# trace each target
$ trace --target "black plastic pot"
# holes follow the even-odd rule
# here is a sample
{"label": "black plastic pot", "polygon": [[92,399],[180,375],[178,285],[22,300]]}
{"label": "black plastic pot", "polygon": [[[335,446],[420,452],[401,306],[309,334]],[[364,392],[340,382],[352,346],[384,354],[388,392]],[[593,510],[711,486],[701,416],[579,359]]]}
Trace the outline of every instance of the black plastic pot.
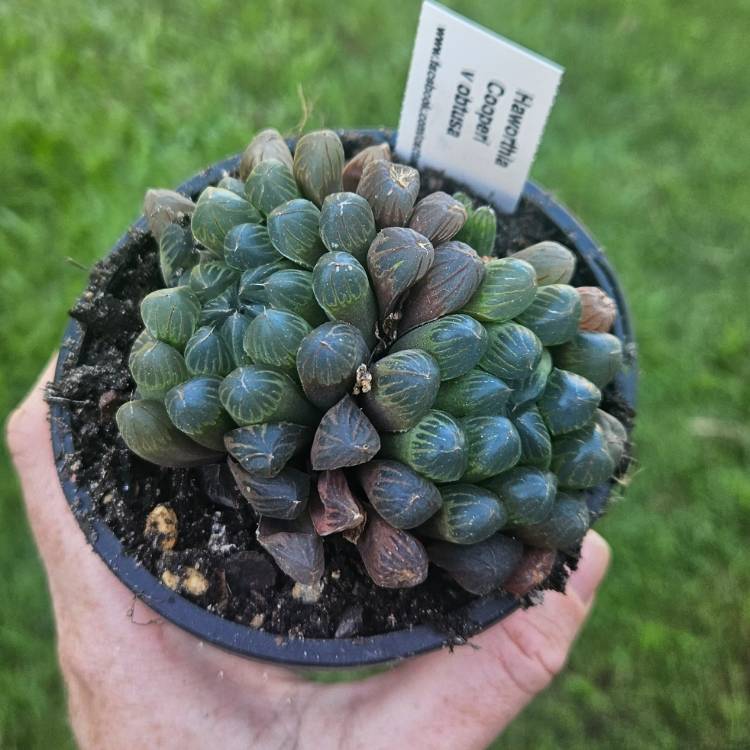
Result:
{"label": "black plastic pot", "polygon": [[[52,441],[62,488],[89,542],[118,578],[137,596],[167,620],[206,641],[240,655],[283,665],[313,667],[360,667],[404,658],[440,648],[449,642],[449,636],[426,625],[368,637],[329,639],[284,639],[223,618],[200,607],[170,590],[133,558],[125,553],[120,541],[101,519],[92,520],[93,501],[86,487],[78,486],[65,470],[65,457],[75,450],[70,410],[63,401],[51,404],[52,418]],[[628,308],[614,272],[601,249],[578,220],[548,193],[530,181],[524,189],[524,199],[538,208],[559,231],[560,239],[578,254],[580,282],[599,286],[615,300],[619,311],[614,332],[622,341],[629,356],[627,369],[618,376],[614,384],[614,397],[628,409],[634,409],[637,384],[634,338]],[[515,598],[499,594],[476,599],[461,613],[479,629],[483,629],[514,611],[519,605]],[[63,335],[55,378],[57,383],[68,368],[77,364],[87,333],[82,324],[72,318]],[[216,164],[179,186],[178,191],[196,197],[206,186],[217,183],[223,173],[237,169],[239,157],[235,156]],[[347,153],[352,147],[388,141],[393,145],[395,133],[388,130],[340,131]],[[116,264],[131,256],[128,251],[147,228],[142,216],[120,239],[110,252],[110,259]],[[605,510],[612,486],[612,481],[590,492],[589,505],[595,518]]]}

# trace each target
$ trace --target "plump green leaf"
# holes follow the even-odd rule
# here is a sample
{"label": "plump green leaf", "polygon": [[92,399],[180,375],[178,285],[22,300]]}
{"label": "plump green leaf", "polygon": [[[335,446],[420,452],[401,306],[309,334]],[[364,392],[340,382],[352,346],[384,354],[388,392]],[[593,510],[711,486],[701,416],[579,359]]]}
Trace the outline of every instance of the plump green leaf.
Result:
{"label": "plump green leaf", "polygon": [[446,381],[461,376],[476,366],[485,354],[488,341],[487,332],[483,326],[469,315],[453,314],[420,326],[399,337],[391,347],[390,352],[397,352],[407,349],[420,349],[431,355],[438,364],[441,380]]}
{"label": "plump green leaf", "polygon": [[237,424],[242,426],[270,422],[292,422],[307,425],[313,425],[317,423],[319,415],[303,396],[298,387],[289,376],[281,372],[253,365],[239,367],[230,373],[223,381],[219,391],[220,398],[224,407]]}
{"label": "plump green leaf", "polygon": [[485,274],[482,282],[477,290],[464,307],[464,311],[481,321],[491,323],[500,323],[508,321],[520,314],[531,304],[535,297],[536,291],[535,271],[528,263],[512,258],[501,258],[485,262]]}
{"label": "plump green leaf", "polygon": [[377,304],[365,269],[351,254],[344,252],[328,252],[319,259],[313,271],[313,292],[319,305],[330,319],[349,323],[358,329],[370,347],[374,346],[377,321]]}
{"label": "plump green leaf", "polygon": [[590,423],[594,416],[601,399],[601,393],[595,385],[581,376],[558,368],[553,368],[544,391],[537,404],[551,435],[555,436],[578,429]]}
{"label": "plump green leaf", "polygon": [[478,368],[475,368],[459,377],[441,384],[435,403],[435,408],[445,411],[456,417],[481,415],[490,416],[504,416],[511,391],[510,387],[500,379]]}
{"label": "plump green leaf", "polygon": [[375,428],[351,396],[347,394],[323,415],[316,431],[310,455],[313,470],[329,470],[358,465],[367,462],[377,454],[381,446],[380,438]]}
{"label": "plump green leaf", "polygon": [[212,187],[208,187],[201,193],[191,220],[191,227],[195,239],[203,245],[217,258],[222,258],[225,238],[231,228],[242,223],[258,223],[262,218],[258,211],[247,201],[229,190]]}
{"label": "plump green leaf", "polygon": [[173,346],[181,351],[195,330],[200,314],[200,304],[198,299],[192,291],[186,286],[179,286],[174,288],[162,289],[149,293],[142,301],[140,307],[141,316],[147,330],[153,337]]}
{"label": "plump green leaf", "polygon": [[266,159],[255,166],[248,177],[244,187],[245,198],[264,216],[283,203],[301,197],[291,170],[288,165],[276,159]]}
{"label": "plump green leaf", "polygon": [[266,227],[260,224],[245,223],[234,226],[225,237],[223,252],[224,262],[231,268],[241,272],[279,260],[279,254],[273,246]]}
{"label": "plump green leaf", "polygon": [[148,393],[150,398],[162,398],[169,389],[190,377],[185,362],[181,354],[173,347],[163,342],[152,338],[144,340],[139,337],[134,344],[129,359],[129,368],[134,380],[142,392]]}
{"label": "plump green leaf", "polygon": [[365,166],[357,188],[357,193],[365,198],[372,208],[377,228],[394,227],[401,227],[406,224],[412,211],[420,189],[420,176],[418,171],[412,167],[383,160],[373,160]]}
{"label": "plump green leaf", "polygon": [[532,466],[543,469],[548,469],[550,465],[552,454],[551,438],[540,412],[536,406],[530,406],[521,411],[513,414],[512,419],[520,438],[522,451],[519,462],[524,465]]}
{"label": "plump green leaf", "polygon": [[236,462],[230,458],[229,465],[238,488],[243,496],[248,501],[255,512],[264,517],[288,520],[297,518],[306,509],[310,491],[310,475],[290,467],[286,467],[273,477],[266,477],[247,472]]}
{"label": "plump green leaf", "polygon": [[420,541],[405,531],[393,527],[374,514],[370,517],[365,531],[357,546],[367,573],[376,585],[385,588],[410,588],[418,585],[426,580],[428,572],[428,560],[426,552]]}
{"label": "plump green leaf", "polygon": [[171,389],[165,396],[165,405],[169,418],[176,427],[196,442],[216,451],[225,451],[223,435],[235,426],[221,404],[218,393],[221,382],[220,378],[210,377],[195,377]]}
{"label": "plump green leaf", "polygon": [[215,325],[220,326],[224,320],[236,311],[242,306],[238,297],[238,283],[233,283],[217,296],[205,302],[202,307],[199,322],[201,326]]}
{"label": "plump green leaf", "polygon": [[359,330],[347,323],[329,322],[317,327],[300,342],[296,357],[297,372],[305,394],[310,401],[321,409],[329,409],[354,388],[357,368],[368,363],[369,357],[369,350]]}
{"label": "plump green leaf", "polygon": [[427,550],[430,561],[442,568],[465,590],[478,595],[485,595],[501,588],[503,584],[511,575],[521,561],[523,550],[523,544],[516,539],[500,534],[495,535],[477,544],[459,545],[441,541],[434,542],[428,545]]}
{"label": "plump green leaf", "polygon": [[295,376],[297,372],[296,363],[297,352],[301,342],[312,330],[309,324],[301,317],[292,313],[280,310],[267,309],[252,320],[246,331],[243,343],[245,351],[255,364],[278,368]]}
{"label": "plump green leaf", "polygon": [[413,528],[427,521],[440,507],[442,500],[436,486],[430,481],[403,464],[396,461],[376,459],[357,467],[357,476],[368,499],[377,512],[387,523],[396,528],[403,529]]}
{"label": "plump green leaf", "polygon": [[319,231],[320,210],[311,202],[304,199],[294,199],[277,206],[268,216],[267,221],[268,231],[273,245],[280,254],[305,269],[311,270],[325,249],[320,238]]}
{"label": "plump green leaf", "polygon": [[497,495],[503,503],[507,511],[509,523],[514,527],[542,522],[550,513],[556,496],[557,480],[553,473],[532,467],[518,466],[486,481],[484,485]]}
{"label": "plump green leaf", "polygon": [[121,436],[130,450],[145,460],[158,465],[177,468],[194,466],[218,460],[222,454],[199,444],[190,439],[173,425],[162,402],[144,399],[126,403],[120,407],[116,415],[116,422]]}
{"label": "plump green leaf", "polygon": [[454,241],[443,243],[435,248],[433,263],[421,280],[414,285],[410,292],[398,328],[403,332],[461,309],[470,300],[481,283],[485,272],[485,265],[473,249],[463,243]]}
{"label": "plump green leaf", "polygon": [[422,475],[436,482],[449,482],[459,480],[466,470],[468,459],[468,450],[465,437],[457,422],[446,412],[431,410],[410,429],[404,432],[382,435],[381,457],[395,459],[409,466]]}
{"label": "plump green leaf", "polygon": [[245,198],[244,186],[244,182],[241,180],[231,176],[226,173],[218,183],[216,187],[223,189],[229,190],[240,197]]}
{"label": "plump green leaf", "polygon": [[596,486],[608,480],[613,474],[615,466],[606,435],[599,425],[594,424],[553,439],[552,447],[553,453],[551,468],[558,477],[558,483],[561,488],[572,489],[585,489]]}
{"label": "plump green leaf", "polygon": [[285,310],[295,313],[303,318],[312,326],[318,326],[326,320],[326,315],[318,304],[313,292],[312,283],[312,272],[299,269],[278,270],[268,277],[264,283],[265,293],[268,305],[274,308]]}
{"label": "plump green leaf", "polygon": [[260,520],[256,533],[256,538],[261,545],[272,557],[281,570],[294,580],[304,585],[311,586],[317,583],[322,577],[325,570],[323,542],[314,529],[306,513],[291,521],[282,521],[264,517]]}
{"label": "plump green leaf", "polygon": [[239,366],[252,363],[244,349],[244,339],[245,333],[252,319],[249,315],[236,311],[227,317],[221,326],[220,333],[226,347],[230,355],[233,365],[233,369]]}
{"label": "plump green leaf", "polygon": [[598,387],[603,388],[612,381],[623,365],[623,351],[620,339],[608,333],[584,332],[579,332],[568,342],[554,349],[553,356],[556,367],[576,373],[586,378]]}
{"label": "plump green leaf", "polygon": [[514,411],[522,409],[536,401],[545,390],[548,378],[552,368],[552,357],[547,349],[544,349],[538,363],[529,377],[514,384],[509,399],[509,406]]}
{"label": "plump green leaf", "polygon": [[417,202],[409,219],[408,226],[427,238],[435,247],[454,238],[464,225],[468,217],[467,211],[460,201],[442,191],[437,191],[429,194]]}
{"label": "plump green leaf", "polygon": [[434,260],[434,249],[429,240],[413,230],[399,227],[389,227],[379,232],[370,246],[367,255],[367,266],[378,303],[381,321],[385,321],[391,314],[398,310],[406,294],[428,271]]}
{"label": "plump green leaf", "polygon": [[474,202],[472,198],[462,191],[458,191],[453,193],[452,197],[456,200],[463,206],[467,213],[467,218],[472,216],[475,209]]}
{"label": "plump green leaf", "polygon": [[501,416],[476,416],[460,419],[459,423],[466,437],[469,457],[467,468],[462,480],[469,482],[478,482],[496,475],[514,466],[520,458],[521,452],[520,438],[511,420]]}
{"label": "plump green leaf", "polygon": [[619,466],[626,450],[628,435],[625,427],[617,418],[601,409],[597,409],[595,416],[595,422],[603,431],[608,452],[612,459],[615,467]]}
{"label": "plump green leaf", "polygon": [[486,352],[479,362],[481,368],[502,379],[513,388],[524,383],[534,372],[542,357],[543,349],[542,343],[531,330],[517,323],[507,322],[508,323],[487,324],[486,329],[488,341]]}
{"label": "plump green leaf", "polygon": [[497,231],[497,215],[491,206],[485,205],[474,209],[456,238],[457,239],[470,245],[482,256],[490,256],[494,254]]}
{"label": "plump green leaf", "polygon": [[238,272],[221,262],[215,261],[203,261],[192,268],[189,279],[190,288],[200,301],[204,303],[220,295],[237,282],[239,276]]}
{"label": "plump green leaf", "polygon": [[570,250],[557,242],[549,241],[543,241],[513,254],[512,258],[521,259],[533,266],[536,272],[538,286],[553,284],[568,284],[572,278],[575,270],[576,261],[575,256]]}
{"label": "plump green leaf", "polygon": [[278,422],[247,426],[232,430],[224,435],[224,446],[229,453],[240,465],[244,470],[254,475],[264,477],[273,477],[280,473],[291,458],[309,444],[312,439],[312,431],[310,427],[289,422]]}
{"label": "plump green leaf", "polygon": [[343,251],[351,254],[362,264],[366,264],[367,252],[376,234],[374,219],[369,203],[356,193],[342,192],[328,195],[322,203],[320,222],[320,232],[322,240],[327,249],[332,252]]}
{"label": "plump green leaf", "polygon": [[370,369],[372,377],[370,390],[363,393],[362,404],[369,418],[378,429],[385,431],[404,431],[415,425],[433,405],[440,385],[440,371],[434,358],[423,351],[415,350],[406,350],[387,355],[373,364]]}
{"label": "plump green leaf", "polygon": [[234,367],[233,359],[218,329],[213,326],[205,326],[197,329],[186,345],[184,355],[187,368],[191,375],[215,376],[222,377],[230,372]]}
{"label": "plump green leaf", "polygon": [[293,263],[284,258],[279,257],[275,260],[244,271],[241,276],[239,282],[238,296],[241,303],[246,304],[257,304],[270,305],[269,298],[269,282],[272,276],[279,272],[294,269]]}
{"label": "plump green leaf", "polygon": [[166,225],[159,241],[159,260],[162,276],[166,285],[171,287],[181,285],[186,275],[199,260],[199,255],[194,246],[190,227],[175,223]]}
{"label": "plump green leaf", "polygon": [[532,302],[523,312],[516,316],[517,322],[534,331],[545,346],[551,346],[564,343],[574,337],[578,329],[581,317],[581,300],[575,288],[561,284],[550,284],[538,287]]}
{"label": "plump green leaf", "polygon": [[532,524],[519,527],[516,531],[517,535],[526,543],[539,548],[568,550],[578,545],[589,528],[590,522],[590,515],[585,501],[574,496],[559,492],[550,512],[544,520],[536,524]]}
{"label": "plump green leaf", "polygon": [[305,134],[298,140],[294,153],[293,168],[294,176],[304,195],[320,207],[327,195],[343,191],[342,174],[345,158],[343,146],[337,134],[331,130],[320,130]]}
{"label": "plump green leaf", "polygon": [[503,504],[495,493],[485,488],[469,484],[457,483],[438,487],[443,501],[441,507],[435,515],[419,528],[419,532],[424,535],[456,544],[470,545],[484,541],[499,531],[506,524],[507,514]]}

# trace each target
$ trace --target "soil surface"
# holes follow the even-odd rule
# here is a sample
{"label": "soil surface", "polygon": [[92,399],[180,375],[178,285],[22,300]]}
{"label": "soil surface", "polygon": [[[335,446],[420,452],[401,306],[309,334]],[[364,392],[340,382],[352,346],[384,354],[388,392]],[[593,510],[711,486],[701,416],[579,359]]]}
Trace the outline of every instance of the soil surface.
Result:
{"label": "soil surface", "polygon": [[[71,410],[75,452],[65,457],[68,471],[93,497],[95,511],[122,542],[125,550],[161,579],[182,580],[181,594],[207,609],[229,619],[284,636],[328,638],[373,635],[428,622],[446,634],[451,642],[460,643],[478,627],[466,618],[461,608],[474,598],[433,565],[425,583],[412,589],[389,590],[376,587],[366,575],[355,546],[341,538],[327,538],[324,586],[319,600],[311,605],[300,600],[291,580],[282,574],[255,540],[256,516],[219,465],[190,469],[163,469],[133,456],[119,437],[114,415],[119,405],[130,398],[134,387],[126,365],[131,343],[142,327],[138,303],[147,293],[162,286],[154,240],[149,233],[134,231],[123,251],[100,262],[94,269],[87,289],[70,313],[85,326],[86,334],[77,364],[68,368],[60,382],[50,389],[53,398],[66,400]],[[545,239],[564,241],[558,229],[532,205],[522,202],[513,217],[500,217],[497,250],[499,257]],[[172,550],[164,552],[145,538],[146,516],[158,503],[167,503],[178,518],[178,541]],[[555,569],[543,587],[561,589],[577,558],[559,554]],[[633,413],[617,399],[610,386],[605,392],[603,407],[630,425]],[[437,174],[424,174],[423,192],[458,188]],[[574,286],[595,283],[584,267],[573,281]],[[349,150],[364,144],[347,144]]]}

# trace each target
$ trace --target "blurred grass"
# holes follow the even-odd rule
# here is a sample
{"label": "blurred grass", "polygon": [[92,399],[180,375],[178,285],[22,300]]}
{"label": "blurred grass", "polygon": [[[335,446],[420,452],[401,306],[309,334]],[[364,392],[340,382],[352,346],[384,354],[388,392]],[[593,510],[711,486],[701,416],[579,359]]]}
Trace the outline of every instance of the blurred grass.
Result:
{"label": "blurred grass", "polygon": [[[449,2],[459,11],[563,64],[568,70],[532,174],[579,214],[604,244],[628,291],[638,331],[643,376],[638,434],[641,467],[624,501],[600,526],[614,547],[614,564],[595,611],[563,677],[516,722],[497,746],[507,748],[696,748],[745,746],[750,718],[747,645],[750,640],[750,427],[750,323],[747,274],[750,141],[746,70],[750,4],[745,0],[705,3],[694,0],[573,0],[540,4],[509,0],[502,3]],[[65,258],[90,266],[137,215],[145,187],[174,185],[199,168],[241,148],[255,130],[268,124],[289,131],[301,120],[300,90],[313,109],[307,126],[396,125],[420,3],[306,2],[222,3],[132,2],[13,0],[0,4],[0,303],[0,415],[20,400],[60,336],[67,309],[85,283],[85,274]],[[72,747],[64,716],[64,699],[54,657],[53,628],[44,582],[5,452],[0,477],[0,569],[6,571],[0,604],[0,747],[10,750]]]}

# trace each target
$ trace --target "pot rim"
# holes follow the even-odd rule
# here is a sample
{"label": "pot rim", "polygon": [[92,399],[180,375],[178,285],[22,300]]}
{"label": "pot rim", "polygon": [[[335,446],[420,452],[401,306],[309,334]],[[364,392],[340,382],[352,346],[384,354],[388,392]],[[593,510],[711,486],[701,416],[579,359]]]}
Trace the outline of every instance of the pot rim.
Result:
{"label": "pot rim", "polygon": [[[290,638],[252,628],[212,613],[174,592],[125,552],[120,541],[95,511],[93,500],[86,488],[77,486],[67,469],[66,457],[75,450],[70,409],[65,402],[51,402],[51,435],[56,466],[64,494],[89,543],[112,571],[135,595],[167,620],[203,640],[236,654],[285,666],[318,668],[329,667],[347,668],[368,666],[402,659],[438,649],[456,641],[454,637],[427,624],[371,636],[348,638]],[[527,181],[522,197],[536,206],[563,232],[569,245],[589,268],[599,286],[615,300],[618,310],[613,332],[621,339],[629,354],[629,367],[616,377],[616,393],[632,408],[636,407],[637,375],[634,333],[626,300],[613,270],[603,252],[583,224],[548,192],[533,182]],[[472,601],[460,610],[481,631],[513,612],[521,605],[512,595],[492,594]],[[86,329],[78,320],[71,319],[63,334],[54,380],[59,382],[68,368],[75,365],[83,345]],[[216,183],[224,173],[236,170],[240,156],[236,155],[215,164],[180,185],[177,191],[194,197],[207,185]],[[343,141],[355,138],[373,143],[388,142],[393,148],[396,131],[384,129],[337,130]],[[109,252],[109,256],[124,256],[135,235],[148,232],[145,219],[141,217],[123,235]],[[592,490],[588,500],[592,514],[596,519],[604,512],[614,479]]]}

